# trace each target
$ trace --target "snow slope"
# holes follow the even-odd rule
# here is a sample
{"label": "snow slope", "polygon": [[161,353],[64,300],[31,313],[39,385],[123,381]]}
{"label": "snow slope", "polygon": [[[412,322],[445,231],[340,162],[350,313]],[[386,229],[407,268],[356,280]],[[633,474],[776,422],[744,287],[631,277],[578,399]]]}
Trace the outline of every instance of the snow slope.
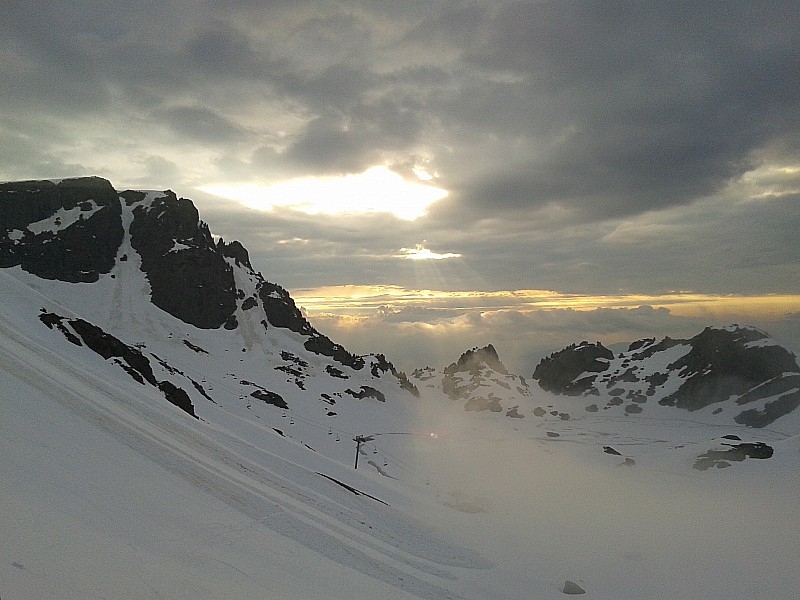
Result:
{"label": "snow slope", "polygon": [[[435,598],[458,597],[440,586],[439,579],[450,580],[450,568],[486,568],[487,562],[469,549],[452,545],[388,506],[402,496],[390,486],[378,486],[341,464],[309,459],[314,453],[304,452],[305,465],[292,462],[291,442],[273,434],[262,444],[254,444],[219,425],[198,424],[155,394],[140,394],[124,379],[111,379],[101,365],[70,360],[66,343],[43,338],[39,332],[13,322],[5,312],[2,321],[3,445],[3,535],[4,598],[127,597],[257,597],[267,589],[271,597],[336,598],[354,595]],[[357,494],[335,482],[347,478],[348,485],[370,490]]]}
{"label": "snow slope", "polygon": [[[58,307],[4,272],[0,357],[3,397],[0,427],[1,469],[0,595],[7,598],[559,598],[566,578],[580,583],[589,598],[792,598],[800,581],[792,563],[800,547],[796,526],[800,492],[796,466],[800,453],[795,436],[776,443],[776,459],[703,474],[655,462],[654,470],[619,468],[620,456],[584,452],[593,436],[621,441],[627,424],[596,423],[570,437],[578,422],[554,420],[547,427],[561,426],[564,439],[546,437],[539,427],[520,428],[533,420],[463,412],[434,400],[415,411],[396,411],[396,429],[426,425],[440,436],[379,436],[406,468],[392,480],[371,469],[352,470],[353,442],[342,443],[341,459],[308,450],[304,443],[323,445],[331,436],[308,425],[307,433],[290,439],[236,417],[197,421],[91,353],[81,354],[67,341],[23,314]],[[649,439],[670,436],[677,425],[654,425]],[[696,439],[710,435],[705,425],[696,423]],[[392,417],[384,417],[385,432],[392,429]],[[287,420],[275,414],[269,425]]]}

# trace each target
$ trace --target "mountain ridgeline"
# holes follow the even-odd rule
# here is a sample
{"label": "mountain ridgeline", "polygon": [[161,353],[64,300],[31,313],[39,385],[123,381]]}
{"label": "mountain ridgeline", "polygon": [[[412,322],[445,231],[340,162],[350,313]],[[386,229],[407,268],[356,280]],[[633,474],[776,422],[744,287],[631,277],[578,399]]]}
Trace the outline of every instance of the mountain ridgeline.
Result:
{"label": "mountain ridgeline", "polygon": [[[221,393],[200,375],[212,363],[234,382],[225,382],[227,396],[251,399],[282,409],[296,408],[316,397],[324,416],[335,419],[339,412],[331,408],[341,398],[382,401],[395,387],[411,398],[419,392],[383,355],[357,356],[316,330],[301,312],[287,291],[253,269],[246,249],[238,242],[215,239],[190,200],[179,198],[171,191],[116,191],[109,181],[94,176],[56,181],[26,181],[0,184],[0,268],[19,270],[52,284],[38,283],[42,305],[37,320],[71,344],[90,350],[197,419],[196,405],[222,402]],[[242,354],[238,360],[219,355],[237,348]],[[239,372],[235,374],[230,365],[245,361]],[[54,299],[57,304],[45,306],[44,297]]]}
{"label": "mountain ridgeline", "polygon": [[[192,202],[169,191],[118,191],[104,178],[84,177],[54,181],[28,181],[0,184],[0,266],[54,282],[80,285],[102,307],[93,323],[80,310],[89,298],[55,287],[53,295],[77,295],[71,315],[57,307],[40,308],[39,321],[71,343],[88,348],[125,370],[135,381],[156,387],[168,400],[193,415],[196,402],[219,402],[219,397],[198,376],[193,377],[178,365],[221,359],[203,345],[222,340],[244,353],[255,348],[262,354],[247,357],[260,380],[240,375],[235,393],[284,409],[316,397],[327,417],[337,417],[336,400],[385,402],[397,387],[408,397],[419,397],[422,388],[469,412],[495,414],[514,419],[554,417],[560,421],[597,413],[612,416],[693,413],[710,421],[762,428],[773,425],[800,407],[800,371],[795,356],[758,329],[747,327],[708,328],[690,339],[639,340],[617,355],[599,342],[574,344],[543,359],[532,373],[539,390],[531,388],[525,378],[508,372],[492,345],[467,351],[457,361],[442,369],[427,367],[415,370],[408,378],[381,354],[358,357],[316,330],[303,315],[287,291],[255,270],[242,243],[214,238]],[[179,338],[179,352],[171,362],[156,352],[158,345]],[[537,404],[540,390],[566,399],[556,408],[551,399]],[[153,322],[152,306],[178,320]],[[146,319],[132,306],[146,302]],[[142,330],[150,331],[150,340],[138,339]]]}
{"label": "mountain ridgeline", "polygon": [[658,342],[654,338],[637,341],[617,356],[598,342],[574,344],[542,360],[532,375],[542,389],[558,394],[581,397],[592,402],[585,409],[595,411],[602,405],[605,410],[620,406],[627,414],[640,413],[648,402],[693,412],[704,411],[716,416],[726,411],[738,424],[759,428],[770,425],[800,406],[800,370],[795,355],[779,345],[764,332],[752,327],[734,325],[722,328],[709,327],[690,339],[672,339],[668,337]]}
{"label": "mountain ridgeline", "polygon": [[[150,287],[152,304],[186,323],[204,329],[236,329],[238,322],[237,314],[260,306],[264,313],[263,325],[285,328],[307,337],[306,346],[309,351],[331,357],[338,362],[355,369],[364,367],[364,359],[350,353],[314,329],[301,313],[286,290],[254,272],[246,249],[238,242],[215,241],[192,202],[178,197],[170,190],[158,193],[128,190],[118,194],[109,181],[96,177],[86,177],[59,181],[31,181],[0,184],[0,268],[20,266],[23,270],[43,278],[71,282],[94,283],[103,275],[110,274],[117,261],[128,261],[128,254],[117,255],[125,233],[130,234],[130,245],[138,254]],[[234,266],[254,274],[256,286],[250,295],[235,285]],[[132,209],[132,219],[126,233],[122,220],[123,206]]]}

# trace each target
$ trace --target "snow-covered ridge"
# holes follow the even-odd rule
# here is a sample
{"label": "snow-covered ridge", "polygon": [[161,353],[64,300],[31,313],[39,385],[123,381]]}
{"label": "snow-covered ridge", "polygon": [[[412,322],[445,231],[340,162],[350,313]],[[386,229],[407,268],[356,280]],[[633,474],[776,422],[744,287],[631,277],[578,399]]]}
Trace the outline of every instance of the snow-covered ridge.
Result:
{"label": "snow-covered ridge", "polygon": [[446,402],[454,403],[465,411],[497,413],[512,418],[524,418],[524,414],[520,411],[520,407],[528,403],[531,389],[523,377],[509,373],[499,359],[493,345],[481,348],[474,348],[463,353],[456,362],[440,370],[430,367],[416,369],[410,376],[410,380],[419,389],[427,392],[427,396],[437,398],[441,395],[447,398]]}
{"label": "snow-covered ridge", "polygon": [[[635,342],[625,352],[606,360],[610,352],[598,345],[576,345],[554,354],[540,364],[534,377],[544,389],[580,396],[592,401],[586,410],[623,411],[627,415],[651,412],[649,408],[653,404],[696,412],[711,420],[726,421],[757,427],[769,426],[794,412],[800,405],[800,395],[794,389],[794,380],[798,367],[794,355],[757,328],[733,325],[719,328],[708,328],[693,338],[686,340],[665,339],[659,342],[652,339]],[[592,368],[587,371],[582,365],[591,359]]]}

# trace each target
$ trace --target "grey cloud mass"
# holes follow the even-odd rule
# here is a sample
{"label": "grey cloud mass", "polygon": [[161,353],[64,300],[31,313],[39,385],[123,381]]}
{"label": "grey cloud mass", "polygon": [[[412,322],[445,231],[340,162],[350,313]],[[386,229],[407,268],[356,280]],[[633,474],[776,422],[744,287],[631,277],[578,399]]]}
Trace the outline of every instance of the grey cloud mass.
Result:
{"label": "grey cloud mass", "polygon": [[[169,188],[196,201],[215,234],[245,242],[258,269],[289,289],[328,285],[395,285],[417,289],[464,290],[550,289],[570,293],[658,293],[681,289],[712,294],[800,294],[800,248],[795,231],[800,220],[800,7],[799,1],[392,1],[267,2],[254,0],[129,2],[8,0],[0,5],[0,173],[4,180],[95,174],[109,178],[118,187]],[[421,165],[448,194],[414,222],[382,214],[315,217],[287,209],[259,212],[202,193],[203,186],[248,183],[268,185],[296,177],[356,174],[381,164],[410,179]],[[399,259],[400,249],[417,245],[461,257],[438,262]],[[527,325],[543,328],[546,320],[528,317]]]}

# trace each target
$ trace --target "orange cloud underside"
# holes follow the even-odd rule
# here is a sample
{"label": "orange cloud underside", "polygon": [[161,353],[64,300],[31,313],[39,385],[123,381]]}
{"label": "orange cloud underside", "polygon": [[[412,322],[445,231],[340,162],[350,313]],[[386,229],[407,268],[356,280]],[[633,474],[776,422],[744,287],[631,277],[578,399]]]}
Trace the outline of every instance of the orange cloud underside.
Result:
{"label": "orange cloud underside", "polygon": [[643,306],[668,309],[674,316],[706,316],[719,318],[738,315],[765,318],[779,318],[794,312],[800,312],[800,295],[770,295],[752,296],[673,293],[658,295],[590,295],[566,294],[545,290],[467,291],[415,290],[394,286],[365,286],[347,285],[294,290],[292,294],[298,304],[312,314],[330,313],[355,316],[375,314],[377,310],[398,309],[408,305],[433,309],[463,310],[511,310],[522,311],[559,309],[590,310],[606,308],[632,308]]}

